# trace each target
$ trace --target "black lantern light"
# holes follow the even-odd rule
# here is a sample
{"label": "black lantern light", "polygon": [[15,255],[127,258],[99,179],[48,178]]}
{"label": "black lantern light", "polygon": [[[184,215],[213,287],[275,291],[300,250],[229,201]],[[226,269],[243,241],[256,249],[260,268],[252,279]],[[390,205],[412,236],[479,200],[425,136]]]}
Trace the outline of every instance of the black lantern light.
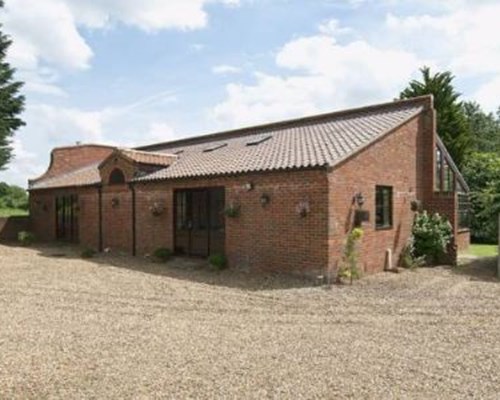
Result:
{"label": "black lantern light", "polygon": [[362,193],[360,192],[359,192],[353,196],[353,204],[356,203],[360,209],[364,205],[365,201],[365,199]]}

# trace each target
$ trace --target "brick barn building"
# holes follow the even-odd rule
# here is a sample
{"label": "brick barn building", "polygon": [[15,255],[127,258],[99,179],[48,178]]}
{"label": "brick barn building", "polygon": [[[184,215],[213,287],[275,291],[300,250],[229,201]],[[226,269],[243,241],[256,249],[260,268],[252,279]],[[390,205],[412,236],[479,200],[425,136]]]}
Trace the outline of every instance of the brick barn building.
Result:
{"label": "brick barn building", "polygon": [[415,206],[447,215],[453,227],[455,238],[451,253],[469,245],[465,214],[461,209],[467,186],[436,133],[436,116],[431,95],[417,98],[195,137],[130,149],[91,144],[53,149],[48,171],[29,183],[32,229],[39,239],[69,241],[98,250],[109,249],[141,256],[161,247],[167,247],[180,254],[199,256],[224,253],[232,267],[248,269],[263,269],[287,272],[314,273],[338,265],[346,235],[355,224],[361,223],[365,233],[361,246],[361,265],[365,272],[383,270],[388,248],[396,261],[410,234]]}

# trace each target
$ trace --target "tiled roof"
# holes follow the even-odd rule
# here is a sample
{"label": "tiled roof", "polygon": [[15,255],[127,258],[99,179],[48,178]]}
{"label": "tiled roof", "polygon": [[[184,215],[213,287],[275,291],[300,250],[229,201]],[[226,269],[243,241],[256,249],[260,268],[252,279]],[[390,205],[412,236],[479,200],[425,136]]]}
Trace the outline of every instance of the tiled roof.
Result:
{"label": "tiled roof", "polygon": [[420,113],[429,102],[429,98],[420,98],[407,101],[401,101],[344,112],[327,114],[318,116],[234,131],[144,147],[140,149],[179,155],[178,159],[168,167],[136,180],[142,181],[194,177],[263,171],[333,166]]}
{"label": "tiled roof", "polygon": [[[143,165],[154,165],[161,169],[137,178],[134,181],[144,181],[245,173],[252,172],[334,166],[409,120],[427,108],[433,106],[430,95],[419,98],[395,102],[253,127],[146,146],[135,149],[116,148],[113,154],[119,153],[131,160]],[[40,179],[30,182],[30,189],[40,189],[91,185],[100,183],[99,167],[107,158],[98,163],[94,163],[53,177]]]}
{"label": "tiled roof", "polygon": [[51,178],[38,180],[30,184],[30,189],[43,189],[67,187],[87,186],[99,183],[101,179],[98,168],[99,163],[95,163]]}
{"label": "tiled roof", "polygon": [[120,148],[119,151],[121,153],[126,157],[138,163],[143,164],[163,166],[167,166],[171,164],[176,159],[176,155],[154,152],[141,151],[133,149]]}

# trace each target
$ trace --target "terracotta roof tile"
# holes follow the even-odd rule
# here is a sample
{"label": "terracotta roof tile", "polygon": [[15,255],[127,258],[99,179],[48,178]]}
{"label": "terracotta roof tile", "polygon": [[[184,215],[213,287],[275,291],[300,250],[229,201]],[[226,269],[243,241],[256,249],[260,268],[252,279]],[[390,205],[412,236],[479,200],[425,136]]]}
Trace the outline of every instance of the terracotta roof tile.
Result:
{"label": "terracotta roof tile", "polygon": [[[126,157],[140,164],[154,165],[162,169],[148,175],[136,178],[135,181],[142,181],[171,179],[252,172],[330,166],[334,166],[379,138],[417,115],[432,104],[430,96],[404,101],[400,101],[311,117],[191,138],[132,149],[115,149]],[[93,164],[57,176],[32,182],[29,188],[34,189],[92,185],[100,182],[99,164]],[[247,145],[251,142],[261,142],[253,145]]]}
{"label": "terracotta roof tile", "polygon": [[[386,104],[374,109],[356,110],[351,113],[336,113],[279,124],[250,128],[243,130],[167,143],[147,147],[159,152],[178,154],[178,159],[168,167],[136,180],[141,181],[230,174],[249,172],[328,166],[333,166],[383,135],[420,113],[424,108],[423,101],[405,101]],[[248,142],[262,139],[269,136],[272,138],[256,145],[248,146]],[[213,148],[225,145],[210,152],[203,151],[208,147]]]}
{"label": "terracotta roof tile", "polygon": [[121,148],[118,150],[126,157],[136,162],[143,164],[153,165],[166,166],[170,165],[177,158],[176,155],[154,152],[141,151],[133,149]]}
{"label": "terracotta roof tile", "polygon": [[54,177],[44,179],[31,183],[30,189],[44,189],[66,187],[72,187],[87,186],[99,183],[100,181],[100,176],[98,168],[99,163],[95,163]]}

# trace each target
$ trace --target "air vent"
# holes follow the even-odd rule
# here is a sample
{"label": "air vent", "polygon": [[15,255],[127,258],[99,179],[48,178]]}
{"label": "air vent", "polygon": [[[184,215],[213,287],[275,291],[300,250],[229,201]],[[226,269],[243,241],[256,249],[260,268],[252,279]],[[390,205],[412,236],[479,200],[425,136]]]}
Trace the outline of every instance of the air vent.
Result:
{"label": "air vent", "polygon": [[227,146],[227,143],[222,143],[224,144],[217,144],[213,145],[210,147],[204,149],[203,152],[211,152]]}
{"label": "air vent", "polygon": [[172,154],[179,155],[181,154],[184,153],[184,150],[178,150],[176,151]]}
{"label": "air vent", "polygon": [[260,138],[255,138],[251,140],[246,143],[247,146],[256,146],[271,139],[272,137],[272,135],[268,135],[270,136],[258,137]]}

